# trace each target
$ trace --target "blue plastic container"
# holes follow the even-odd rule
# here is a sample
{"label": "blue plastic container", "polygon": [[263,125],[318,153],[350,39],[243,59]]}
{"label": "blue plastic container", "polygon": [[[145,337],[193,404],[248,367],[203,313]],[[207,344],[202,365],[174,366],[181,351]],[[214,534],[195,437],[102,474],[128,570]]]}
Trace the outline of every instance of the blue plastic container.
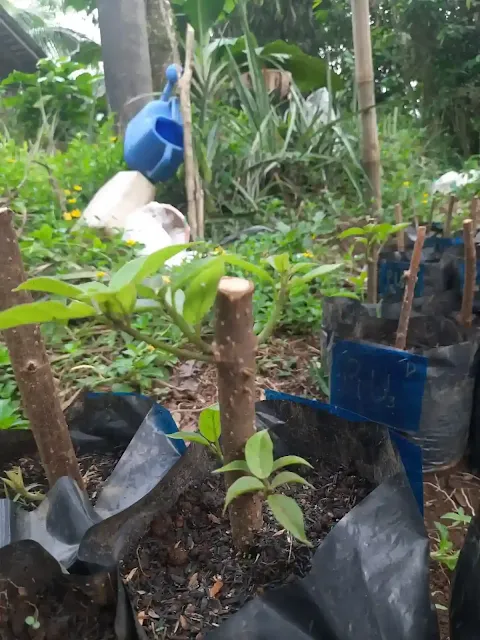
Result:
{"label": "blue plastic container", "polygon": [[172,91],[178,79],[178,74],[176,65],[172,65],[167,68],[166,74],[168,82],[160,99],[148,103],[129,123],[126,129],[124,141],[124,158],[129,168],[140,172],[153,183],[163,182],[173,177],[183,161],[184,156],[183,143],[183,125],[178,97],[171,97]]}

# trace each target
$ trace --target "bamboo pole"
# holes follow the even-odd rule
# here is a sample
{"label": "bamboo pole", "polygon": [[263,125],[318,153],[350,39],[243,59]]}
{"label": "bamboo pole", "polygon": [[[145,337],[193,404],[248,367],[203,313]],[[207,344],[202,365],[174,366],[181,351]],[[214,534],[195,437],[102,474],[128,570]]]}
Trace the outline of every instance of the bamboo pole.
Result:
{"label": "bamboo pole", "polygon": [[[50,486],[63,476],[71,476],[83,489],[83,481],[57,393],[51,368],[39,327],[33,324],[10,329],[4,331],[5,341],[10,355],[12,366],[22,399],[22,405],[28,418]],[[32,297],[28,291],[12,291],[26,279],[17,238],[12,223],[12,213],[4,208],[0,213],[0,311],[5,310],[17,305],[32,302]]]}
{"label": "bamboo pole", "polygon": [[355,72],[362,129],[362,156],[363,164],[369,183],[368,200],[372,202],[372,208],[374,212],[382,207],[380,154],[375,103],[374,73],[373,66],[370,26],[369,0],[351,0],[354,53],[355,59]]}
{"label": "bamboo pole", "polygon": [[470,209],[470,218],[472,221],[473,229],[473,233],[474,239],[477,232],[478,222],[479,202],[479,198],[476,196],[472,198]]}
{"label": "bamboo pole", "polygon": [[185,181],[188,207],[187,216],[193,240],[204,239],[204,194],[196,160],[194,155],[191,98],[191,86],[193,74],[193,61],[195,38],[195,33],[192,26],[188,24],[186,34],[184,70],[179,82],[180,99],[184,131],[184,147]]}
{"label": "bamboo pole", "polygon": [[447,238],[451,238],[452,232],[452,221],[455,211],[457,200],[456,196],[452,195],[449,198],[447,210],[445,220],[445,225],[443,235],[443,237]]}
{"label": "bamboo pole", "polygon": [[471,327],[473,318],[472,313],[476,280],[476,254],[473,230],[473,222],[470,218],[463,221],[464,250],[465,264],[464,286],[463,291],[462,304],[460,314],[460,323],[465,327]]}
{"label": "bamboo pole", "polygon": [[[405,252],[405,232],[402,230],[397,233],[397,247],[399,252]],[[403,222],[402,207],[398,202],[395,206],[395,218],[396,224],[400,224]]]}
{"label": "bamboo pole", "polygon": [[[244,450],[246,442],[255,432],[255,369],[256,339],[253,328],[253,316],[252,305],[254,286],[250,281],[241,278],[225,277],[220,280],[217,295],[217,312],[215,336],[216,341],[215,350],[218,378],[218,394],[222,432],[222,448],[226,463],[244,458]],[[256,494],[249,494],[236,498],[232,503],[229,510],[233,541],[237,550],[247,550],[253,542],[255,533],[262,527],[261,502]],[[242,474],[232,472],[224,474],[227,488]]]}
{"label": "bamboo pole", "polygon": [[417,230],[417,236],[413,251],[409,269],[405,274],[406,283],[404,295],[401,308],[395,344],[396,349],[405,350],[406,346],[409,323],[414,296],[414,292],[421,260],[421,256],[426,234],[426,226],[419,226]]}

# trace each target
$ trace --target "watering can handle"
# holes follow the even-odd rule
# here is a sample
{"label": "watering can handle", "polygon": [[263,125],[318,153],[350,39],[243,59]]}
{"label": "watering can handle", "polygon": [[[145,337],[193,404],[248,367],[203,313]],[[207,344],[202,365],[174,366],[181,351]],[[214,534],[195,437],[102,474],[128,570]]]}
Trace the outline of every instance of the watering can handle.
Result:
{"label": "watering can handle", "polygon": [[160,99],[166,102],[171,98],[172,93],[175,86],[178,81],[181,74],[181,69],[178,65],[172,64],[167,67],[166,72],[167,83],[164,89]]}

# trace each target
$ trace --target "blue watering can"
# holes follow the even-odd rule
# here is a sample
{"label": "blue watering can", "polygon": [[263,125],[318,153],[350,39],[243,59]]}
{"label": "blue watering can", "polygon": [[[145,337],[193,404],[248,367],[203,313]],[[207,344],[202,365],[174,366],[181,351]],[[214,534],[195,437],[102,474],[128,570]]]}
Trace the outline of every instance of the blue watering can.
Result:
{"label": "blue watering can", "polygon": [[171,65],[166,69],[167,84],[160,99],[149,103],[128,123],[125,134],[124,143],[124,158],[129,168],[140,172],[153,183],[162,182],[172,178],[183,161],[184,154],[183,143],[183,125],[178,97],[171,97],[174,86],[178,81],[178,71],[176,65]]}

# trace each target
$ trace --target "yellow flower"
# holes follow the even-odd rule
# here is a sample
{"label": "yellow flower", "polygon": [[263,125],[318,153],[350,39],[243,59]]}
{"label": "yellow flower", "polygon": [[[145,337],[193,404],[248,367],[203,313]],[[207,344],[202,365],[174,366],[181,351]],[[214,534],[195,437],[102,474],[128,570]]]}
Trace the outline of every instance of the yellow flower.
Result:
{"label": "yellow flower", "polygon": [[127,241],[126,239],[126,244],[129,246],[134,246],[136,243],[136,241],[132,239],[128,239]]}
{"label": "yellow flower", "polygon": [[82,187],[79,185],[74,185],[73,188],[74,191],[78,192],[82,191]]}
{"label": "yellow flower", "polygon": [[67,212],[64,212],[63,215],[63,219],[66,221],[71,221],[72,219],[72,217],[71,213]]}
{"label": "yellow flower", "polygon": [[64,192],[65,196],[67,196],[67,197],[71,195],[71,191],[69,189],[65,189]]}
{"label": "yellow flower", "polygon": [[156,348],[152,345],[148,345],[147,347],[148,351],[154,351],[155,349]]}
{"label": "yellow flower", "polygon": [[424,194],[423,192],[423,197],[424,199],[428,199],[429,195],[429,194],[425,192]]}
{"label": "yellow flower", "polygon": [[102,271],[98,271],[96,274],[97,279],[98,278],[102,278],[106,276],[106,272]]}
{"label": "yellow flower", "polygon": [[305,258],[313,258],[314,256],[312,252],[311,251],[307,251],[302,254]]}
{"label": "yellow flower", "polygon": [[168,276],[164,275],[163,274],[162,279],[165,284],[170,284],[171,282],[171,278]]}
{"label": "yellow flower", "polygon": [[427,205],[428,203],[428,199],[423,198],[425,199],[422,200],[422,204]]}
{"label": "yellow flower", "polygon": [[117,142],[117,139],[119,139],[115,136],[114,136],[110,138],[110,142],[113,143]]}
{"label": "yellow flower", "polygon": [[81,216],[81,212],[79,209],[75,209],[70,212],[72,218],[80,218]]}
{"label": "yellow flower", "polygon": [[68,204],[75,204],[77,202],[76,198],[70,198],[67,200]]}
{"label": "yellow flower", "polygon": [[225,253],[225,251],[222,247],[218,246],[213,250],[213,254],[220,255]]}
{"label": "yellow flower", "polygon": [[15,163],[16,161],[16,159],[12,158],[8,158],[7,161],[9,163]]}
{"label": "yellow flower", "polygon": [[408,181],[404,181],[403,184],[404,187],[408,187],[410,186],[410,182]]}

